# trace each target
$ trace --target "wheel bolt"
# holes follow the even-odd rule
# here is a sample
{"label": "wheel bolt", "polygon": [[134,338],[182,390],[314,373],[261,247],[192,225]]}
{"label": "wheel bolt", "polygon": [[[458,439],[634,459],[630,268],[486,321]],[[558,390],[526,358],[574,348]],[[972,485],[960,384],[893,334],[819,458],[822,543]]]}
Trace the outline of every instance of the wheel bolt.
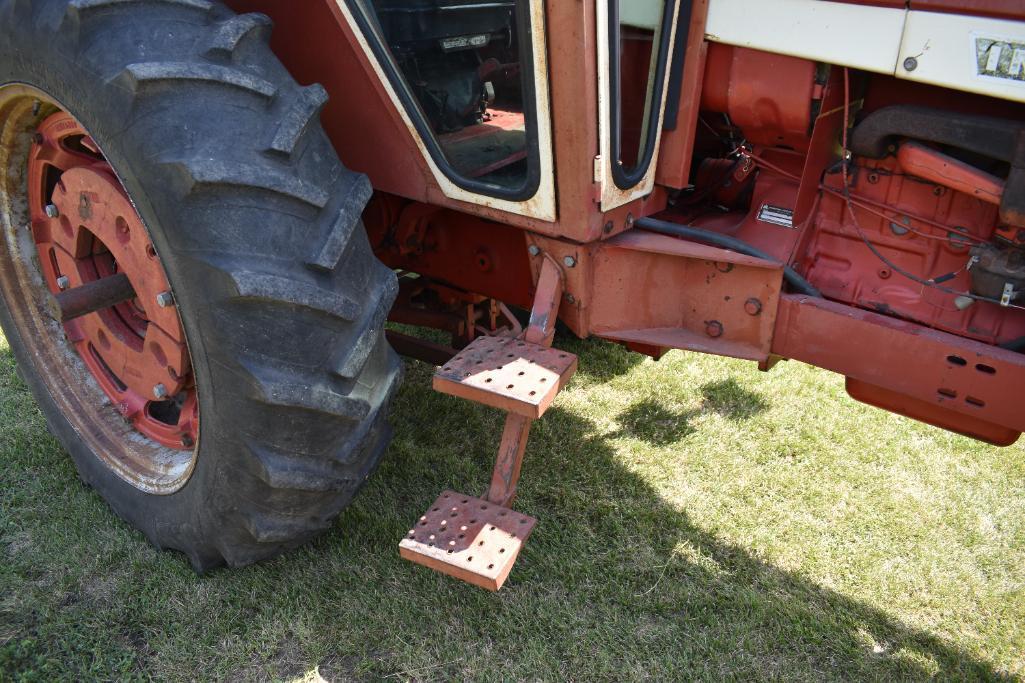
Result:
{"label": "wheel bolt", "polygon": [[172,306],[174,302],[173,294],[169,291],[159,293],[156,297],[156,302],[158,306],[162,308],[166,308]]}
{"label": "wheel bolt", "polygon": [[47,204],[45,208],[45,212],[46,216],[52,219],[58,218],[60,216],[60,212],[57,206],[53,204]]}
{"label": "wheel bolt", "polygon": [[707,321],[705,330],[707,335],[713,338],[717,338],[723,335],[724,328],[721,322],[713,320],[714,321]]}
{"label": "wheel bolt", "polygon": [[164,384],[158,382],[153,388],[153,393],[155,397],[159,400],[164,400],[167,396],[167,390]]}
{"label": "wheel bolt", "polygon": [[576,259],[572,256],[565,256],[563,260],[565,266],[571,268],[575,267],[576,263]]}
{"label": "wheel bolt", "polygon": [[536,256],[540,254],[540,248],[536,245],[530,245],[528,248],[528,253],[532,256]]}
{"label": "wheel bolt", "polygon": [[752,316],[758,316],[762,311],[762,304],[760,300],[756,298],[749,298],[745,303],[745,311]]}
{"label": "wheel bolt", "polygon": [[57,278],[56,283],[59,289],[62,291],[66,290],[70,286],[70,282],[67,276],[62,275]]}

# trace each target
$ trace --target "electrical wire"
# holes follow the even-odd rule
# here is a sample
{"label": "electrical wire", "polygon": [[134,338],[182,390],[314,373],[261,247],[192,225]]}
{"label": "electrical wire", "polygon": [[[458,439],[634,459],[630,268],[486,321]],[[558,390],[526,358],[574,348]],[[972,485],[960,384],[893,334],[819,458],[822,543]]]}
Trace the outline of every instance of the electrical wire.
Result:
{"label": "electrical wire", "polygon": [[[852,193],[847,190],[852,202],[860,208],[882,217],[891,223],[896,216],[903,216],[907,218],[947,232],[948,236],[933,235],[920,232],[909,226],[905,226],[909,231],[924,237],[945,242],[949,240],[949,233],[955,234],[966,239],[982,244],[989,243],[985,239],[959,228],[951,226],[947,226],[940,223],[903,210],[898,210],[881,203]],[[847,196],[841,188],[836,188],[822,183],[819,188],[844,200]],[[881,213],[888,211],[896,215],[891,217]]]}
{"label": "electrical wire", "polygon": [[[890,211],[896,214],[902,215],[914,220],[979,243],[987,243],[985,240],[956,227],[945,226],[935,221],[911,214],[905,211],[899,211],[865,198],[852,195],[841,190],[822,183],[819,188],[836,196],[847,199],[862,208],[883,218],[889,222],[893,222],[893,218],[874,210],[871,206],[882,207],[882,211]],[[743,157],[749,158],[756,164],[796,182],[800,182],[800,178],[748,150],[744,149],[738,152]],[[924,238],[945,242],[949,241],[949,236],[930,235],[908,226],[904,226],[911,232]]]}

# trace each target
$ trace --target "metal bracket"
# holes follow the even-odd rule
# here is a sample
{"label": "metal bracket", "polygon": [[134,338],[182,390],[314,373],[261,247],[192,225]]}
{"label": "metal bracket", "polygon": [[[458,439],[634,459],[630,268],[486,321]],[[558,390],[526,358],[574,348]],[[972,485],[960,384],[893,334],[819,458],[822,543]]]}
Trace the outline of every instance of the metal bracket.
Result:
{"label": "metal bracket", "polygon": [[1013,283],[1007,282],[1009,283],[1005,283],[1000,301],[1000,305],[1004,307],[1009,306],[1015,293],[1014,287]]}
{"label": "metal bracket", "polygon": [[[508,413],[490,487],[486,499],[501,506],[509,507],[515,498],[523,458],[533,419],[514,413]],[[529,324],[523,334],[523,341],[545,347],[550,347],[554,336],[556,322],[565,284],[565,278],[560,266],[550,255],[545,254],[538,280]]]}

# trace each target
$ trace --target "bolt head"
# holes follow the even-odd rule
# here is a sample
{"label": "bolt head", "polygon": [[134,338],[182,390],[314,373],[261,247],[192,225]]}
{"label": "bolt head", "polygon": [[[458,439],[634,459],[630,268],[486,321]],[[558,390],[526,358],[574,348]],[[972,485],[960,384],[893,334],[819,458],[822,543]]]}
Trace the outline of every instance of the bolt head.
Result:
{"label": "bolt head", "polygon": [[536,245],[530,245],[528,248],[528,253],[532,256],[539,256],[541,249]]}
{"label": "bolt head", "polygon": [[164,308],[171,307],[174,303],[174,299],[173,294],[169,291],[159,293],[156,297],[156,302],[159,307]]}
{"label": "bolt head", "polygon": [[165,399],[167,396],[167,391],[166,387],[161,383],[157,383],[153,388],[153,394],[156,399],[161,400]]}
{"label": "bolt head", "polygon": [[904,69],[909,72],[916,70],[918,65],[918,60],[914,57],[908,57],[904,60],[903,65]]}
{"label": "bolt head", "polygon": [[57,278],[56,283],[59,289],[62,291],[66,290],[70,285],[70,279],[66,276],[62,275]]}
{"label": "bolt head", "polygon": [[762,302],[757,298],[751,297],[745,303],[744,308],[747,313],[752,316],[758,316],[762,311]]}
{"label": "bolt head", "polygon": [[60,217],[60,212],[57,206],[53,204],[47,204],[44,210],[47,217],[54,219]]}
{"label": "bolt head", "polygon": [[723,335],[724,329],[721,322],[712,320],[714,321],[707,321],[705,330],[707,335],[713,338],[717,338]]}
{"label": "bolt head", "polygon": [[575,267],[576,263],[576,259],[572,256],[565,256],[563,260],[564,265],[569,268]]}

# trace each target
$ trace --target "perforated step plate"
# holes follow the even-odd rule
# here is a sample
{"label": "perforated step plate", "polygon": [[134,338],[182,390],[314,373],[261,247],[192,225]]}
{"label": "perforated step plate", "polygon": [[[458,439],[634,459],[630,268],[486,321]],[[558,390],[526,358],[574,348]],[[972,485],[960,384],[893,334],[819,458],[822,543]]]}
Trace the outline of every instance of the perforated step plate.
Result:
{"label": "perforated step plate", "polygon": [[503,585],[517,558],[521,548],[536,524],[535,518],[491,503],[481,499],[448,490],[443,492],[427,512],[423,515],[400,543],[400,555],[406,559],[486,589],[496,591]]}
{"label": "perforated step plate", "polygon": [[511,338],[481,336],[435,372],[433,384],[435,390],[484,404],[534,419],[541,417],[562,387],[577,370],[577,358],[574,354]]}

